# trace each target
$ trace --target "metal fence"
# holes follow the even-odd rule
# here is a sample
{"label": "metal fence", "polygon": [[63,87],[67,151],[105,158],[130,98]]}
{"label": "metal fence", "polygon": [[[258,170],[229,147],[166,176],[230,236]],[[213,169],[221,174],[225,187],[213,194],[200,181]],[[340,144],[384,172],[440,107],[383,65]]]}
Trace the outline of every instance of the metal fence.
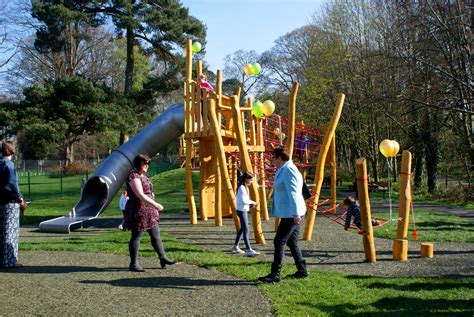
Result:
{"label": "metal fence", "polygon": [[[81,162],[86,166],[93,167],[80,172],[63,171],[64,162],[60,161],[20,161],[16,165],[20,190],[25,199],[30,200],[43,199],[53,197],[59,197],[67,195],[78,195],[85,183],[94,172],[95,169],[100,166],[101,162],[97,161]],[[166,171],[180,167],[176,163],[159,161],[154,160],[150,166],[147,175],[151,177]]]}

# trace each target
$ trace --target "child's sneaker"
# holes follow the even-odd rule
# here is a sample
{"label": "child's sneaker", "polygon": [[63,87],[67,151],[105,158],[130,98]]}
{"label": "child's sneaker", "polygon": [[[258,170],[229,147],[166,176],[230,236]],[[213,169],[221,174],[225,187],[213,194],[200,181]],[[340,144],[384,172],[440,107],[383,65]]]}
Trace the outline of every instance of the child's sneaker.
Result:
{"label": "child's sneaker", "polygon": [[247,257],[255,257],[255,256],[260,254],[260,253],[252,249],[249,249],[247,252]]}
{"label": "child's sneaker", "polygon": [[119,228],[117,229],[123,231],[124,229],[122,224],[119,224],[117,228]]}
{"label": "child's sneaker", "polygon": [[238,254],[243,254],[246,253],[237,246],[233,246],[230,250],[231,253]]}

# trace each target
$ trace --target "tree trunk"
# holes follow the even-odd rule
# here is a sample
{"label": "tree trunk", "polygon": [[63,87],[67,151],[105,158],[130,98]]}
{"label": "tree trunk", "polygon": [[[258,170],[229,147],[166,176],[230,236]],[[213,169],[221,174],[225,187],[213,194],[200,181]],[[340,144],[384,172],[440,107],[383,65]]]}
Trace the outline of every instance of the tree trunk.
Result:
{"label": "tree trunk", "polygon": [[428,112],[425,115],[425,121],[424,128],[425,134],[424,138],[425,142],[425,160],[427,172],[428,189],[429,193],[433,193],[437,187],[437,183],[438,169],[440,158],[440,139],[439,132],[436,128],[432,126],[432,122],[438,124],[440,120],[436,120],[436,115],[433,119]]}
{"label": "tree trunk", "polygon": [[[127,45],[126,49],[127,49],[126,65],[125,76],[125,81],[124,92],[126,96],[129,94],[132,89],[133,85],[134,61],[134,32],[132,26],[128,25],[126,33]],[[120,134],[119,144],[121,145],[127,141],[129,137],[127,132],[125,129],[121,129]]]}
{"label": "tree trunk", "polygon": [[438,164],[436,159],[432,159],[436,154],[438,150],[436,145],[434,145],[428,144],[426,151],[426,163],[427,173],[428,189],[429,193],[433,193],[436,189],[437,185]]}
{"label": "tree trunk", "polygon": [[67,142],[66,149],[66,166],[70,165],[74,160],[73,143]]}
{"label": "tree trunk", "polygon": [[417,149],[414,153],[414,187],[419,190],[422,186],[423,166],[423,156],[422,149],[420,150]]}
{"label": "tree trunk", "polygon": [[124,92],[126,96],[131,90],[133,86],[134,59],[134,32],[132,27],[131,26],[127,26],[126,36],[127,42],[127,48],[126,46],[127,52],[126,62],[125,79],[125,83]]}

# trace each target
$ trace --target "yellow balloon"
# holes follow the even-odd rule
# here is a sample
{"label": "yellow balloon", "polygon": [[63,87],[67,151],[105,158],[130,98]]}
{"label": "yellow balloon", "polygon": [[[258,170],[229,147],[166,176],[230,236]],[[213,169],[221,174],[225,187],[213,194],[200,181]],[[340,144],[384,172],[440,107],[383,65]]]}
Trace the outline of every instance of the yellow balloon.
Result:
{"label": "yellow balloon", "polygon": [[275,109],[275,105],[273,101],[269,100],[267,100],[263,102],[263,114],[264,112],[265,116],[269,116],[273,113]]}
{"label": "yellow balloon", "polygon": [[399,143],[395,140],[391,140],[394,146],[393,152],[391,156],[395,157],[398,153],[400,149],[400,147]]}
{"label": "yellow balloon", "polygon": [[246,64],[244,67],[244,71],[246,75],[250,76],[252,73],[252,65],[250,64]]}
{"label": "yellow balloon", "polygon": [[388,158],[389,157],[392,155],[394,149],[394,145],[391,140],[387,139],[385,139],[380,143],[379,148],[380,152],[386,157]]}

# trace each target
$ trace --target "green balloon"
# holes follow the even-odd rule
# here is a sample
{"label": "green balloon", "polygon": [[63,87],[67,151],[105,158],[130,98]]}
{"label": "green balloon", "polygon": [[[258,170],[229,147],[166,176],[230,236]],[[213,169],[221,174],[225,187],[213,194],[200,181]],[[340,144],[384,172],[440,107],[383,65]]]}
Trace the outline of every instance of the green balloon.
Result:
{"label": "green balloon", "polygon": [[256,63],[252,64],[252,72],[254,75],[258,75],[261,71],[261,65],[259,63]]}
{"label": "green balloon", "polygon": [[261,118],[263,114],[263,103],[259,101],[255,101],[252,105],[252,114],[257,118]]}
{"label": "green balloon", "polygon": [[201,50],[202,46],[200,42],[194,42],[192,45],[192,50],[194,53],[198,53]]}

